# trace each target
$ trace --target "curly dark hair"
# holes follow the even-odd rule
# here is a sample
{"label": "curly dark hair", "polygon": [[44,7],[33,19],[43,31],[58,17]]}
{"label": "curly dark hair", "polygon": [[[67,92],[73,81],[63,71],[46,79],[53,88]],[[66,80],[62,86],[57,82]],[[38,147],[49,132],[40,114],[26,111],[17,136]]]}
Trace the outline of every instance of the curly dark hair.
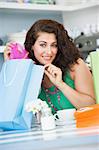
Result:
{"label": "curly dark hair", "polygon": [[71,69],[72,65],[74,65],[81,56],[79,50],[78,50],[73,42],[73,41],[69,36],[63,25],[58,22],[54,20],[44,19],[43,19],[35,22],[28,31],[26,35],[25,44],[24,42],[25,48],[29,53],[29,58],[30,58],[38,64],[40,64],[36,58],[35,57],[33,52],[32,47],[33,46],[35,42],[38,37],[38,33],[41,32],[54,33],[56,37],[57,42],[58,50],[56,57],[52,63],[56,66],[60,68],[62,70],[63,74],[63,76],[66,71]]}

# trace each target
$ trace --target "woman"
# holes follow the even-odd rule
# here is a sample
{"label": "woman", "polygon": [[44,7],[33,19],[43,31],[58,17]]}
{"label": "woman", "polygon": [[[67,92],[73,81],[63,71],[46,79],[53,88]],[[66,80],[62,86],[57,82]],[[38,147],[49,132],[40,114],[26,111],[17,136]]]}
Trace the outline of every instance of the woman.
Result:
{"label": "woman", "polygon": [[[41,92],[39,96],[42,100],[46,101],[51,108],[52,108],[52,112],[54,113],[58,110],[70,108],[74,108],[79,109],[79,108],[95,104],[95,99],[93,81],[92,76],[88,68],[82,59],[77,48],[75,46],[68,34],[63,25],[53,20],[49,20],[45,19],[46,20],[39,20],[32,25],[32,26],[27,33],[24,45],[25,45],[25,49],[29,52],[28,57],[32,59],[36,64],[40,64],[45,66],[45,72],[44,77],[42,83]],[[10,45],[9,43],[4,53],[4,55],[5,59],[9,59],[10,53]]]}

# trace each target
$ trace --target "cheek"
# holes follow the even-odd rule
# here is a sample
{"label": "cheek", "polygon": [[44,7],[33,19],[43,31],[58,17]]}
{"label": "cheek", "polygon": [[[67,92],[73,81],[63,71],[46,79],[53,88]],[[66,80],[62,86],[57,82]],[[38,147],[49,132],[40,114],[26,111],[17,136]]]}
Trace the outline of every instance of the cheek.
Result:
{"label": "cheek", "polygon": [[37,50],[34,50],[34,54],[36,58],[39,54]]}
{"label": "cheek", "polygon": [[58,49],[54,49],[53,52],[54,55],[56,55],[58,51]]}
{"label": "cheek", "polygon": [[34,56],[37,58],[39,58],[42,54],[44,52],[39,49],[34,49]]}
{"label": "cheek", "polygon": [[33,45],[35,46],[32,47],[32,49],[34,53],[34,55],[38,55],[40,51],[38,46]]}

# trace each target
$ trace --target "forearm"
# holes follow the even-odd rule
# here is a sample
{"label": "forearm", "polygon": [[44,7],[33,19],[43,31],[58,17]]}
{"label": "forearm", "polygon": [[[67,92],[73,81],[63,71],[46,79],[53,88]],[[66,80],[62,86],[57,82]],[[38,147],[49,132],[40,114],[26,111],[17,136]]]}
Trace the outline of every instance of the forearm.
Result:
{"label": "forearm", "polygon": [[64,82],[60,82],[62,83],[58,84],[58,87],[62,92],[74,106],[78,109],[82,107],[88,106],[94,104],[95,104],[95,99],[92,97],[90,97],[92,96],[84,93],[81,93],[74,89],[73,89]]}

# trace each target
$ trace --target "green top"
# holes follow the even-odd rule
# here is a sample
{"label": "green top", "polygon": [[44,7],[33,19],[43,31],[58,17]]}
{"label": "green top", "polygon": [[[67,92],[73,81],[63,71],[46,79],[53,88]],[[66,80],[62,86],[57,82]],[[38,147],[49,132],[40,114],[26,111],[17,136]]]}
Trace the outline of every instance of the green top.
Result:
{"label": "green top", "polygon": [[[56,109],[57,107],[57,110],[65,109],[74,108],[74,107],[70,102],[64,95],[61,91],[58,91],[58,95],[57,92],[56,94],[50,94],[49,92],[47,95],[44,89],[44,88],[41,88],[41,91],[39,95],[39,98],[45,101],[46,101],[49,106],[50,107],[51,107],[53,113],[55,113],[54,107],[53,109],[50,103],[49,105],[48,98],[49,98],[51,102],[54,106]],[[75,89],[74,81],[72,80],[69,73],[68,72],[64,78],[64,82],[72,88]],[[49,88],[47,89],[52,92],[55,91],[55,86],[53,86]],[[60,97],[60,102],[58,102],[58,96]]]}

